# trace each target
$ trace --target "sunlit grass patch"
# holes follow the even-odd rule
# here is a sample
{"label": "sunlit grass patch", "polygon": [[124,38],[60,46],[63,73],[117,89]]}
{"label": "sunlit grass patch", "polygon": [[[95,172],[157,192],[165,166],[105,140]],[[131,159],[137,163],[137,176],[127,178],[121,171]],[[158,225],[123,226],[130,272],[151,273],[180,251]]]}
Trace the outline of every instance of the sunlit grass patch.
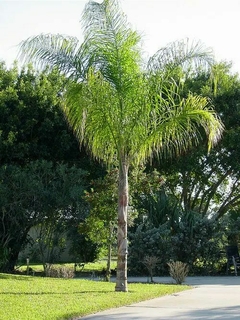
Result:
{"label": "sunlit grass patch", "polygon": [[1,283],[0,290],[0,319],[3,320],[52,320],[69,319],[75,316],[81,316],[114,307],[132,304],[132,303],[178,292],[190,288],[187,286],[168,285],[152,284],[145,284],[135,283],[129,284],[129,293],[114,292],[115,284],[99,281],[95,281],[72,279],[63,279],[45,278],[24,276],[0,274],[0,279]]}

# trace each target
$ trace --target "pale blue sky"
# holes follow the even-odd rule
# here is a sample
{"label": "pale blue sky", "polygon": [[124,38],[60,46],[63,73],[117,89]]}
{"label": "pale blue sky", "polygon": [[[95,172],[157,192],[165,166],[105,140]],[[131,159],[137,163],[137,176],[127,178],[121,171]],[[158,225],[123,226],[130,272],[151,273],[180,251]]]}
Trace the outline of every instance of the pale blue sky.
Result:
{"label": "pale blue sky", "polygon": [[[191,40],[201,40],[207,47],[211,47],[214,51],[217,61],[224,60],[233,61],[233,71],[240,72],[240,0],[124,0],[120,0],[122,7],[133,27],[143,34],[143,49],[148,55],[152,55],[160,48],[173,41],[182,39],[187,37]],[[82,0],[70,1],[64,0],[60,1],[38,0],[27,1],[17,0],[0,0],[0,59],[5,61],[9,67],[17,55],[17,45],[23,40],[31,36],[41,33],[59,33],[76,36],[81,40],[81,26],[80,21],[82,11],[88,0]]]}

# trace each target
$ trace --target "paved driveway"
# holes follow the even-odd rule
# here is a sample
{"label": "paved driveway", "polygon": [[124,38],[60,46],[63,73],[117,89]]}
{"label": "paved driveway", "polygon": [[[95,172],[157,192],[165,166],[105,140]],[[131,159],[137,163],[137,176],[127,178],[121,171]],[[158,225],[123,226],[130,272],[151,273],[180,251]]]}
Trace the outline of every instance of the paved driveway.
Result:
{"label": "paved driveway", "polygon": [[[84,320],[114,320],[118,319],[125,320],[167,320],[171,319],[180,320],[197,320],[221,319],[232,320],[230,319],[240,320],[240,277],[230,276],[228,277],[188,277],[185,283],[193,286],[192,289],[171,295],[153,299],[135,304],[114,309],[109,310],[85,317],[79,319]],[[161,283],[173,283],[172,279],[167,277],[162,278],[154,278],[155,281]],[[129,281],[147,281],[147,279],[139,278],[129,278]]]}

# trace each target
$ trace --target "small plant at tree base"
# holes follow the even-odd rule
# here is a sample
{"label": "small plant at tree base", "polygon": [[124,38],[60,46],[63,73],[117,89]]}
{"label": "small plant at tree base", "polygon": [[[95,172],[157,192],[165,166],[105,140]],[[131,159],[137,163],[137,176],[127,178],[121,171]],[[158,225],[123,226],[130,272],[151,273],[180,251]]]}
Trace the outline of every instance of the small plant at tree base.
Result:
{"label": "small plant at tree base", "polygon": [[187,264],[180,261],[172,261],[168,263],[170,276],[175,280],[177,284],[182,284],[184,281],[189,271],[189,268]]}
{"label": "small plant at tree base", "polygon": [[153,279],[153,275],[154,269],[155,269],[158,262],[159,262],[159,258],[155,256],[146,256],[143,261],[143,263],[146,267],[149,273],[150,277],[150,282],[154,282]]}

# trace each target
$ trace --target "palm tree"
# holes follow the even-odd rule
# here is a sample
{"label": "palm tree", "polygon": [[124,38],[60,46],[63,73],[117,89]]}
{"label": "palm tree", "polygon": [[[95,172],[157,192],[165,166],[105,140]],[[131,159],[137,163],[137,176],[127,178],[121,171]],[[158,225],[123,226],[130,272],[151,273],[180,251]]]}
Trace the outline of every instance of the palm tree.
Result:
{"label": "palm tree", "polygon": [[27,61],[35,62],[43,66],[58,67],[69,79],[64,95],[63,108],[68,122],[75,133],[81,144],[85,145],[94,157],[108,164],[117,162],[119,170],[118,193],[118,236],[117,245],[118,251],[116,291],[127,291],[127,217],[129,196],[128,183],[128,174],[130,166],[134,166],[145,162],[155,155],[176,155],[192,146],[200,140],[204,131],[208,139],[209,148],[220,139],[223,126],[206,98],[192,95],[182,98],[179,93],[179,87],[188,75],[198,70],[199,66],[206,67],[212,58],[209,52],[204,51],[199,44],[191,45],[187,42],[178,42],[160,50],[151,58],[144,69],[140,46],[141,35],[131,29],[116,0],[104,0],[101,4],[91,1],[85,7],[82,20],[85,39],[81,45],[76,38],[59,35],[40,35],[28,39],[22,42],[20,50],[23,58]]}

